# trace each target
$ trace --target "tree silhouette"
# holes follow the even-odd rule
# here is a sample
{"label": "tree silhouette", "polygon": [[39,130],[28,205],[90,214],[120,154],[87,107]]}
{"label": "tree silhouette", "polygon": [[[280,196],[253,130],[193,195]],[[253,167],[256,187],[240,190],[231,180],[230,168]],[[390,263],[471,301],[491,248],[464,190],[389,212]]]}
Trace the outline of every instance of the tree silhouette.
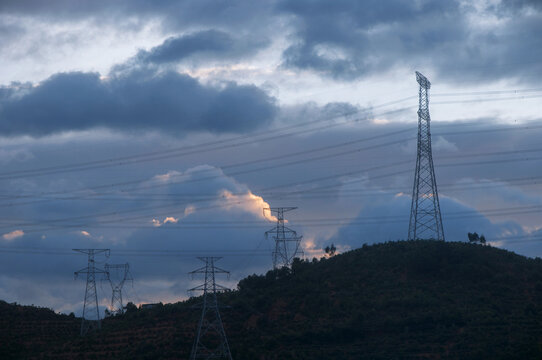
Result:
{"label": "tree silhouette", "polygon": [[336,248],[332,242],[331,246],[326,246],[326,248],[324,250],[328,257],[331,257],[335,255],[336,253]]}
{"label": "tree silhouette", "polygon": [[483,234],[479,236],[476,232],[472,233],[469,232],[467,235],[470,243],[475,243],[486,244],[486,240],[484,235]]}

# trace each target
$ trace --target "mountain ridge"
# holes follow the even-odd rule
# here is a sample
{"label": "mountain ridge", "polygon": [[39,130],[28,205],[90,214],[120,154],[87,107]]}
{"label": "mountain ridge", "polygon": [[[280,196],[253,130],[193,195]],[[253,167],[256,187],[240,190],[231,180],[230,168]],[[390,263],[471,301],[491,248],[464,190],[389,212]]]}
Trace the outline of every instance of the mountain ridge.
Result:
{"label": "mountain ridge", "polygon": [[[220,311],[234,359],[542,359],[542,260],[529,258],[493,247],[465,243],[418,240],[390,242],[370,245],[325,259],[305,261],[296,260],[291,267],[270,271],[263,275],[252,275],[240,281],[237,290],[218,295],[220,302],[229,306]],[[13,341],[10,345],[14,352],[0,354],[4,358],[65,359],[76,357],[86,359],[169,359],[188,358],[200,313],[193,307],[200,299],[193,298],[182,302],[142,310],[131,306],[125,315],[104,319],[101,332],[83,338],[77,337],[78,319],[65,315],[55,315],[66,321],[65,329],[48,339],[49,346],[40,345],[33,349],[18,346],[29,342]]]}

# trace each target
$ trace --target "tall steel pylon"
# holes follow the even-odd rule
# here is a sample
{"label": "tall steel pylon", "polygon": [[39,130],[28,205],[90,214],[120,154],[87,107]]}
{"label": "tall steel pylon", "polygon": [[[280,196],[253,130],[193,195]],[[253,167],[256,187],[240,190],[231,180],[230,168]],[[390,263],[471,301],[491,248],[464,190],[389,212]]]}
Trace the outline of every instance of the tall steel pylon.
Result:
{"label": "tall steel pylon", "polygon": [[444,240],[444,234],[438,194],[433,162],[432,154],[430,124],[429,101],[429,91],[431,84],[427,78],[420,73],[416,71],[416,78],[419,85],[418,135],[417,142],[417,155],[415,175],[413,188],[409,229],[408,240],[425,239]]}
{"label": "tall steel pylon", "polygon": [[99,311],[95,277],[96,279],[96,274],[106,274],[106,271],[95,267],[95,263],[94,256],[98,254],[104,253],[106,257],[109,257],[110,251],[109,249],[73,249],[73,251],[79,252],[88,255],[88,265],[89,266],[73,273],[76,279],[80,274],[86,274],[87,278],[85,296],[80,335],[84,336],[90,332],[99,330],[101,327]]}
{"label": "tall steel pylon", "polygon": [[199,291],[203,291],[202,313],[198,324],[197,333],[190,356],[190,360],[199,359],[232,359],[227,339],[219,311],[219,305],[217,299],[217,293],[227,290],[226,287],[216,284],[214,276],[218,273],[224,273],[229,275],[228,271],[216,267],[214,263],[222,257],[198,257],[199,260],[204,261],[206,265],[189,273],[191,275],[204,273],[205,279],[204,283],[189,290],[190,292]]}
{"label": "tall steel pylon", "polygon": [[275,249],[272,255],[273,259],[273,268],[276,269],[284,266],[289,267],[295,257],[303,256],[303,251],[301,247],[301,242],[302,236],[297,236],[297,232],[289,228],[284,225],[284,213],[298,208],[296,207],[280,207],[276,208],[264,208],[264,217],[266,211],[276,215],[277,221],[277,225],[272,229],[265,232],[266,239],[271,235],[275,241]]}
{"label": "tall steel pylon", "polygon": [[134,281],[129,271],[129,264],[127,263],[125,264],[106,264],[105,268],[107,279],[110,283],[112,290],[112,296],[110,308],[110,315],[124,314],[124,309],[122,297],[122,289],[126,281]]}

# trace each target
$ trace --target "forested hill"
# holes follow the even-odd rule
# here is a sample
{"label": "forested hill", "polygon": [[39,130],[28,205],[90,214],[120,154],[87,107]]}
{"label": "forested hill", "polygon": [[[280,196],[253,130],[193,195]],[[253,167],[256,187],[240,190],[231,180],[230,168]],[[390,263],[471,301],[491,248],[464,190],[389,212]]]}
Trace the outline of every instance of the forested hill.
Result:
{"label": "forested hill", "polygon": [[[488,246],[430,241],[407,242],[393,242],[363,247],[325,260],[295,263],[290,270],[269,271],[265,276],[251,276],[241,281],[238,290],[221,295],[220,300],[231,307],[220,310],[234,359],[531,359],[542,359],[542,260],[528,258]],[[150,309],[131,309],[123,316],[105,319],[101,333],[79,339],[72,318],[51,313],[41,314],[35,309],[9,305],[1,306],[1,358],[100,359],[187,359],[193,342],[199,311],[193,308],[196,299],[185,302],[160,306]],[[36,322],[41,330],[28,330],[32,321]],[[38,346],[29,347],[29,336]]]}

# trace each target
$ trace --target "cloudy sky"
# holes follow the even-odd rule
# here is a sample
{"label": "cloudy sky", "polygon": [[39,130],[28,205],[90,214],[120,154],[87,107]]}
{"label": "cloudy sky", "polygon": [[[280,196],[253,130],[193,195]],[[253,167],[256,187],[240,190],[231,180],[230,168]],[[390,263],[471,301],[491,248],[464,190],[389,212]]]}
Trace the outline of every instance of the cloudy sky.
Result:
{"label": "cloudy sky", "polygon": [[[542,4],[539,0],[419,1],[304,1],[141,0],[133,1],[4,0],[0,4],[0,216],[0,300],[51,307],[57,311],[82,313],[85,277],[74,280],[72,272],[86,267],[86,256],[70,251],[74,248],[111,248],[111,257],[97,256],[97,265],[129,263],[134,282],[126,288],[124,299],[138,303],[179,301],[201,280],[186,275],[200,265],[195,256],[224,256],[219,264],[232,273],[223,283],[231,287],[246,274],[266,272],[271,266],[272,241],[263,234],[274,226],[272,215],[262,212],[265,207],[299,207],[287,214],[288,225],[302,235],[305,257],[321,256],[322,248],[333,243],[342,251],[377,242],[407,238],[416,149],[418,83],[413,72],[420,71],[430,79],[433,150],[446,241],[467,241],[467,232],[483,233],[493,245],[533,257],[542,255],[541,231],[542,127]],[[100,305],[107,306],[111,292],[108,282],[98,281]]]}

